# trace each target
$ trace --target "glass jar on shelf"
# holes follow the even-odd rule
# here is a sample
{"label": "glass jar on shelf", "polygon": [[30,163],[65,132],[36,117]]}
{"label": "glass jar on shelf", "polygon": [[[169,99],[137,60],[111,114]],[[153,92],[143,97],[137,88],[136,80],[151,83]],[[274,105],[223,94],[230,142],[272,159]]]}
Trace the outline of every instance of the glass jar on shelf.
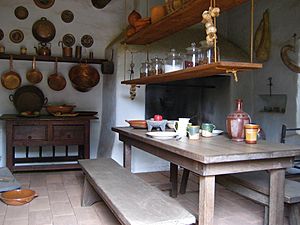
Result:
{"label": "glass jar on shelf", "polygon": [[[215,55],[214,46],[207,46],[207,62],[208,64],[213,63],[215,62]],[[218,46],[216,49],[216,62],[221,61],[220,60],[220,52]]]}
{"label": "glass jar on shelf", "polygon": [[208,63],[208,58],[207,54],[209,47],[207,44],[206,40],[202,41],[200,41],[200,46],[198,50],[198,61],[199,65],[209,64]]}
{"label": "glass jar on shelf", "polygon": [[171,49],[171,51],[170,51],[165,59],[165,72],[171,72],[183,69],[183,61],[181,56],[180,53],[176,53],[176,51],[175,49]]}
{"label": "glass jar on shelf", "polygon": [[140,72],[140,78],[149,76],[151,75],[151,71],[153,71],[153,69],[151,63],[148,61],[144,61],[146,62],[141,63]]}
{"label": "glass jar on shelf", "polygon": [[152,59],[151,58],[151,63],[152,65],[150,74],[152,75],[156,75],[163,74],[164,72],[164,65],[163,60],[157,57],[156,57]]}
{"label": "glass jar on shelf", "polygon": [[191,46],[187,48],[186,49],[185,61],[184,62],[185,68],[193,67],[198,66],[198,48],[197,48],[195,43],[191,43]]}

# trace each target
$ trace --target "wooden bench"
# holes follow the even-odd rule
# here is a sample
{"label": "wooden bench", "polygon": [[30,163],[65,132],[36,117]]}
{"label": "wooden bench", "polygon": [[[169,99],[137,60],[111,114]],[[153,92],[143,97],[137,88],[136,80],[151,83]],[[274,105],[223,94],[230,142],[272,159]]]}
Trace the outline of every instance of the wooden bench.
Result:
{"label": "wooden bench", "polygon": [[[264,225],[267,225],[268,223],[269,187],[269,175],[267,171],[257,171],[257,172],[234,174],[235,175],[226,175],[217,177],[217,182],[225,187],[230,190],[245,197],[255,201],[264,205],[265,207]],[[300,183],[298,182],[287,179],[285,179],[285,193],[284,197],[285,201],[285,209],[288,214],[290,225],[300,225]]]}
{"label": "wooden bench", "polygon": [[79,160],[79,162],[85,175],[82,200],[82,206],[89,206],[102,199],[112,211],[121,224],[128,225],[184,225],[196,223],[196,218],[179,204],[176,200],[168,196],[158,189],[150,185],[140,178],[121,166],[112,159],[100,158],[101,159],[85,160]]}

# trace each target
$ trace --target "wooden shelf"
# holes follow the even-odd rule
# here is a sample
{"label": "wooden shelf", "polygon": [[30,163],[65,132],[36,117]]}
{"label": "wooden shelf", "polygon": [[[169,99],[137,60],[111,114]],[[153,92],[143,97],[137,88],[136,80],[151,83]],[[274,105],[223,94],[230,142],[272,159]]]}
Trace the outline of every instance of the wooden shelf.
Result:
{"label": "wooden shelf", "polygon": [[[181,8],[166,16],[160,20],[142,29],[133,35],[125,39],[122,43],[141,45],[149,44],[156,41],[175,33],[181,30],[197,23],[201,22],[202,18],[202,12],[208,9],[210,1],[206,0],[192,0],[187,3]],[[221,13],[232,8],[239,5],[249,0],[217,0],[217,6],[221,9]]]}
{"label": "wooden shelf", "polygon": [[11,55],[13,58],[13,60],[19,60],[32,61],[34,56],[35,56],[37,61],[54,62],[55,62],[56,59],[56,57],[58,62],[74,63],[85,62],[83,63],[96,64],[101,64],[106,61],[108,60],[104,59],[79,59],[71,57],[64,57],[48,56],[30,55],[26,55],[8,54],[0,54],[0,59],[9,59]]}
{"label": "wooden shelf", "polygon": [[181,70],[173,72],[150,76],[137,79],[122,81],[121,84],[148,84],[161,83],[180,80],[185,80],[195,78],[208,77],[210,76],[222,74],[222,75],[226,74],[226,71],[235,70],[238,72],[241,71],[248,71],[262,68],[262,64],[256,63],[236,62],[220,61],[220,62],[209,64],[202,65]]}

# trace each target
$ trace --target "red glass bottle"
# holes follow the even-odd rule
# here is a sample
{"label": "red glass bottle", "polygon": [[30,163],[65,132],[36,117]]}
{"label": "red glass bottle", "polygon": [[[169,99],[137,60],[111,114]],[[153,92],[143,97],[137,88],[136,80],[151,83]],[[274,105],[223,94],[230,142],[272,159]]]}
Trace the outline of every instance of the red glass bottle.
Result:
{"label": "red glass bottle", "polygon": [[226,127],[229,138],[230,138],[234,141],[244,141],[245,136],[244,133],[244,126],[245,124],[249,124],[251,121],[250,117],[247,113],[243,111],[243,103],[242,99],[237,99],[236,102],[236,111],[232,113],[229,114],[226,119]]}

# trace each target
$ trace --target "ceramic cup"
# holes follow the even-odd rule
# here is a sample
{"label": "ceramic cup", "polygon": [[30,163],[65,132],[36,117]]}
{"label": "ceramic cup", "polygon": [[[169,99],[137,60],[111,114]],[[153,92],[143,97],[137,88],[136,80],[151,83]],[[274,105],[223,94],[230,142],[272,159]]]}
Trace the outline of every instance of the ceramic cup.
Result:
{"label": "ceramic cup", "polygon": [[187,131],[189,139],[199,139],[200,137],[200,132],[199,134],[200,128],[200,126],[196,125],[192,126],[194,125],[190,125],[187,127]]}
{"label": "ceramic cup", "polygon": [[202,123],[201,128],[201,133],[203,137],[211,137],[212,135],[213,130],[217,127],[214,124],[210,123]]}
{"label": "ceramic cup", "polygon": [[187,128],[189,123],[190,118],[179,118],[178,121],[175,122],[175,124],[174,128],[177,134],[178,135],[182,137],[186,136],[187,132]]}
{"label": "ceramic cup", "polygon": [[260,130],[260,126],[256,124],[246,124],[244,125],[245,135],[245,142],[249,144],[255,144],[257,143],[257,139],[258,133]]}

